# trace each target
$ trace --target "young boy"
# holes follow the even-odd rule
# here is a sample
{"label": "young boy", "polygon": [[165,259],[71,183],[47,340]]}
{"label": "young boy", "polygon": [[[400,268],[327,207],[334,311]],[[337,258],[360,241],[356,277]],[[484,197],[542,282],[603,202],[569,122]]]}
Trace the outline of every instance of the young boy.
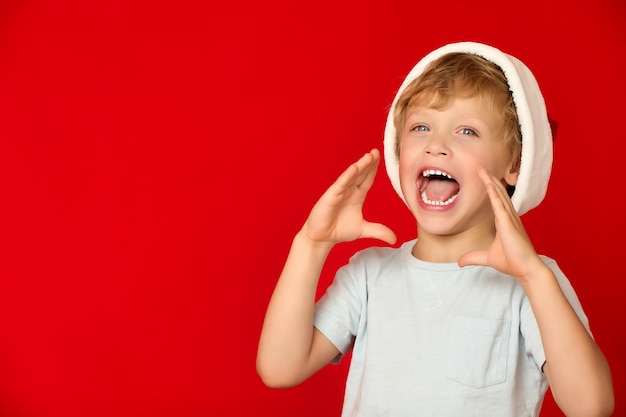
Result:
{"label": "young boy", "polygon": [[539,205],[545,194],[552,164],[552,139],[543,97],[530,70],[517,59],[485,44],[465,42],[446,45],[428,54],[411,70],[395,97],[386,125],[384,145],[386,167],[393,186],[417,221],[417,238],[398,247],[372,247],[359,252],[340,270],[322,298],[315,304],[316,285],[327,255],[335,243],[373,237],[394,245],[396,236],[388,227],[364,220],[361,210],[381,157],[376,148],[351,165],[319,199],[294,241],[269,305],[258,348],[257,369],[264,382],[271,387],[292,387],[353,349],[343,408],[343,416],[538,416],[548,385],[559,407],[568,416],[606,416],[612,414],[614,403],[611,375],[606,360],[591,335],[585,315],[571,285],[554,260],[536,253],[518,216]]}

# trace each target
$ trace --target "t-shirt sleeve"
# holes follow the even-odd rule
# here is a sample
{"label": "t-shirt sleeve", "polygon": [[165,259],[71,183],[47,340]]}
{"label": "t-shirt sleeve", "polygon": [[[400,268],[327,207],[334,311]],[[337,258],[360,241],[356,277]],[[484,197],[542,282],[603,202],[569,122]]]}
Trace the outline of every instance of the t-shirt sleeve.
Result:
{"label": "t-shirt sleeve", "polygon": [[[546,360],[542,342],[537,323],[528,298],[524,297],[523,303],[521,309],[521,331],[525,341],[526,348],[526,352],[533,357],[538,367],[542,367]],[[580,320],[592,338],[593,335],[590,329],[589,322],[576,293],[570,282],[560,269],[555,261],[549,258],[542,256],[543,261],[554,273],[565,296]]]}
{"label": "t-shirt sleeve", "polygon": [[343,355],[347,353],[353,346],[359,325],[360,315],[364,303],[361,295],[362,289],[355,277],[353,264],[349,264],[340,268],[336,274],[333,282],[315,305],[314,318],[314,326],[342,353],[332,361],[337,364]]}

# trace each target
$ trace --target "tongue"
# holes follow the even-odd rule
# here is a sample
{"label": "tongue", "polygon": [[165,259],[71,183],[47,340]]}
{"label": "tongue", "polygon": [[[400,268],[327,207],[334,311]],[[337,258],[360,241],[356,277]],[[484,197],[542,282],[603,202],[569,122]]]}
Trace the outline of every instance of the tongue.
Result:
{"label": "tongue", "polygon": [[459,189],[458,183],[454,181],[445,180],[431,179],[428,183],[425,191],[428,199],[432,201],[440,201],[442,202],[447,200],[457,193],[458,193]]}

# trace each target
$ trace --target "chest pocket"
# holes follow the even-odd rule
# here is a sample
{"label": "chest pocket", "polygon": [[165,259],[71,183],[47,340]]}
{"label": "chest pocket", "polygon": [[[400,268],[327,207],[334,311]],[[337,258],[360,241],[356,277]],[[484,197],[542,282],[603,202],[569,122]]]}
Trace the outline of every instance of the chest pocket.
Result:
{"label": "chest pocket", "polygon": [[482,388],[504,382],[506,378],[506,373],[510,328],[510,321],[468,317],[462,316],[453,316],[448,336],[446,349],[447,375],[449,379],[473,388]]}

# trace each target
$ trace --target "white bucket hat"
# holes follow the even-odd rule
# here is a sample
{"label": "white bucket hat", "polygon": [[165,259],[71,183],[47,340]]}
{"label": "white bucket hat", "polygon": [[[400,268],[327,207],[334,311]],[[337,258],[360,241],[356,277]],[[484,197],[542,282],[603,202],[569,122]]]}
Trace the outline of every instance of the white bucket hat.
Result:
{"label": "white bucket hat", "polygon": [[389,112],[384,133],[384,156],[387,173],[396,192],[405,201],[400,187],[398,158],[396,154],[396,130],[394,124],[394,114],[397,101],[404,89],[421,74],[429,63],[448,53],[459,52],[475,54],[495,64],[501,68],[508,82],[516,108],[521,129],[522,143],[520,170],[514,193],[511,198],[516,211],[521,215],[534,208],[542,201],[546,193],[553,160],[552,134],[544,100],[536,80],[529,68],[516,58],[488,45],[472,42],[461,42],[446,45],[433,51],[420,60],[407,76],[397,92]]}

